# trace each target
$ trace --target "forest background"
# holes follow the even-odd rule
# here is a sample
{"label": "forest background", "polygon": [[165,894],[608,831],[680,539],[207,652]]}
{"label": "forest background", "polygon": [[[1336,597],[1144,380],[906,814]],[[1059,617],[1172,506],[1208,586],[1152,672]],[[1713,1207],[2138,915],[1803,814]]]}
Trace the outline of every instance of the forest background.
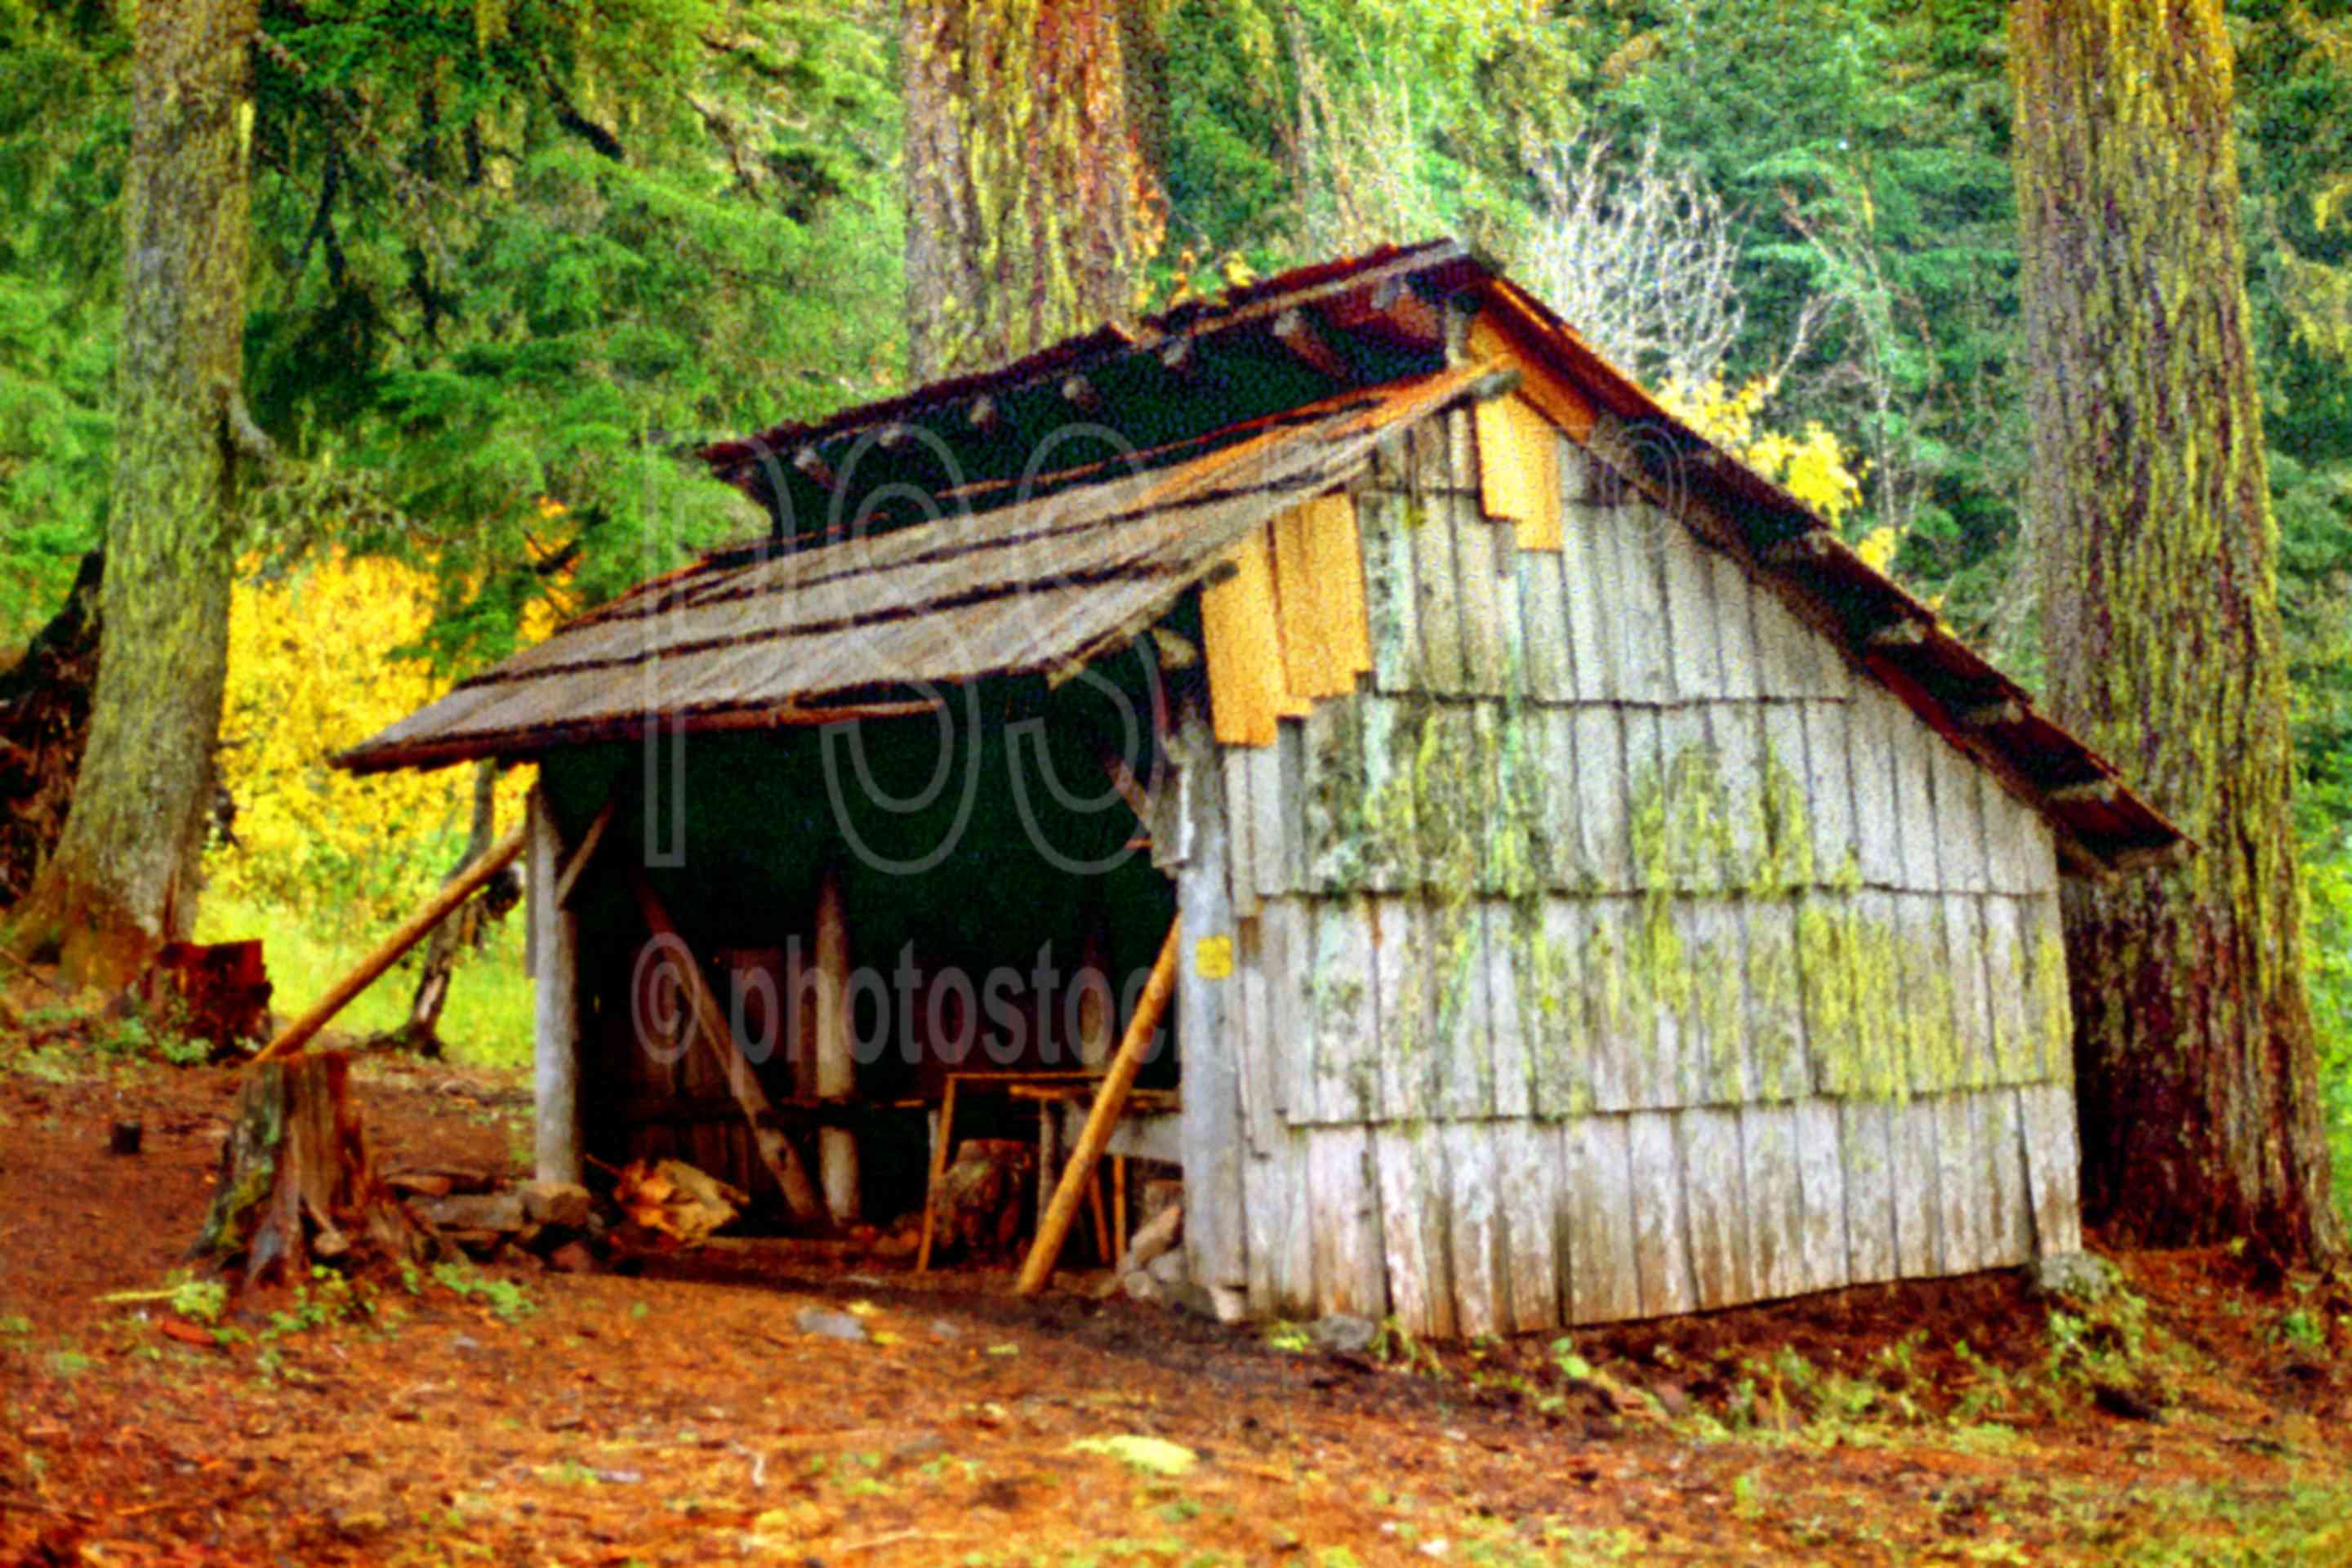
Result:
{"label": "forest background", "polygon": [[[465,771],[351,781],[323,760],[567,615],[760,521],[686,457],[695,444],[890,394],[907,380],[905,132],[898,5],[774,1],[263,0],[257,99],[247,400],[288,461],[247,507],[222,766],[236,811],[210,850],[203,937],[264,935],[282,1002],[299,1005],[446,874],[466,839],[473,790]],[[2041,663],[2021,510],[2029,457],[2003,0],[1102,0],[1122,38],[1120,91],[1138,153],[1126,226],[1144,251],[1136,313],[1299,262],[1453,231],[1496,257],[1698,425],[1788,483],[2030,685]],[[2352,1179],[2352,5],[2233,5],[2244,231],[2293,680],[2312,986],[2340,1190]],[[0,0],[0,665],[54,611],[106,523],[130,57],[124,13],[98,0]],[[514,1061],[528,1054],[529,994],[510,921],[460,974],[442,1031],[463,1055]],[[391,1027],[408,1007],[397,975],[358,1006],[358,1027]],[[1012,34],[1037,0],[1002,0]]]}

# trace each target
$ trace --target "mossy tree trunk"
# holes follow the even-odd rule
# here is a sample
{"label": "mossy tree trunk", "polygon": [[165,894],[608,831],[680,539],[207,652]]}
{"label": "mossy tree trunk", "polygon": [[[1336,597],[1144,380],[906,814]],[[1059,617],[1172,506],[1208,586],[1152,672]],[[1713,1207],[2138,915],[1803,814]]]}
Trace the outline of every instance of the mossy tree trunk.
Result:
{"label": "mossy tree trunk", "polygon": [[118,438],[107,532],[100,661],[89,736],[63,837],[12,921],[19,946],[58,957],[70,978],[116,987],[133,977],[163,941],[184,934],[193,915],[196,861],[204,842],[225,679],[239,431],[251,432],[241,399],[252,112],[249,48],[256,26],[255,0],[176,0],[136,12],[130,156],[125,194],[125,305],[118,373]]}
{"label": "mossy tree trunk", "polygon": [[906,262],[910,376],[917,383],[1002,362],[1131,310],[1138,268],[1152,242],[1157,196],[1129,122],[1119,0],[907,0],[903,26],[908,213]]}
{"label": "mossy tree trunk", "polygon": [[2193,1244],[2246,1236],[2292,1258],[2338,1247],[2304,977],[2299,891],[2290,822],[2291,754],[2275,576],[2276,545],[2249,342],[2231,120],[2232,69],[2219,0],[2014,0],[2011,31],[2034,444],[2031,498],[2052,700],[2063,719],[2126,768],[2199,842],[2194,858],[2161,871],[2071,888],[2065,901],[2089,1218],[2137,1243]]}

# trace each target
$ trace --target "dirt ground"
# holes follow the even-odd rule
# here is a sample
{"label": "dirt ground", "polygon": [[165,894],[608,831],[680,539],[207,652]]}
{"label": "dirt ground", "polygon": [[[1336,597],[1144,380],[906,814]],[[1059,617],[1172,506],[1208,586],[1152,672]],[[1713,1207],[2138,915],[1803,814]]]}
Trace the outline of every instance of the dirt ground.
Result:
{"label": "dirt ground", "polygon": [[[1315,1352],[1294,1329],[1226,1329],[1076,1290],[1016,1302],[1001,1270],[909,1275],[905,1265],[747,1239],[645,1261],[637,1273],[555,1274],[529,1262],[256,1296],[230,1306],[226,1345],[163,1300],[102,1304],[98,1296],[165,1283],[205,1210],[236,1075],[131,1062],[0,1033],[0,1563],[1303,1563],[2352,1562],[2352,1386],[2343,1357],[2352,1301],[2331,1283],[2269,1278],[2224,1251],[2121,1258],[2127,1290],[2056,1319],[2014,1274],[1865,1290],[1667,1323],[1433,1352],[1391,1342],[1354,1356]],[[359,1085],[380,1163],[515,1170],[526,1143],[527,1096],[520,1084],[421,1064],[371,1060]],[[795,1316],[813,1306],[856,1315],[871,1337],[856,1343],[800,1332]],[[142,1121],[142,1153],[108,1154],[111,1121]]]}

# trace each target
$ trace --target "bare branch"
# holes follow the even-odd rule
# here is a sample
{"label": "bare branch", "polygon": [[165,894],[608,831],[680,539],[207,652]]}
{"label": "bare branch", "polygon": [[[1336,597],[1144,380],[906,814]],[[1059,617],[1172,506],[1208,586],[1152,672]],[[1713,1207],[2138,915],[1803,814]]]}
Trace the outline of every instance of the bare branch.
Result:
{"label": "bare branch", "polygon": [[240,390],[225,384],[217,389],[225,437],[236,455],[266,474],[275,470],[278,458],[278,447],[254,419]]}
{"label": "bare branch", "polygon": [[1538,228],[1519,268],[1533,287],[1607,357],[1641,379],[1696,385],[1716,378],[1738,337],[1745,319],[1734,276],[1738,255],[1738,219],[1692,170],[1666,167],[1654,134],[1629,163],[1605,137],[1588,134],[1559,145],[1537,171],[1540,190]]}

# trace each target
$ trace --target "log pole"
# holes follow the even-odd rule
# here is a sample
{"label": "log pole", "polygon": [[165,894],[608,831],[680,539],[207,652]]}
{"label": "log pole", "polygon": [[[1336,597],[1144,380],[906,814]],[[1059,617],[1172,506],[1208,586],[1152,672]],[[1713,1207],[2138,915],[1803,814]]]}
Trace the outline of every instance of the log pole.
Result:
{"label": "log pole", "polygon": [[247,1065],[268,1062],[294,1053],[430,931],[520,854],[527,841],[528,826],[519,826],[453,881],[444,886],[412,917],[390,935],[305,1013],[285,1027]]}
{"label": "log pole", "polygon": [[1176,984],[1181,919],[1172,923],[1125,1035],[1113,1058],[1015,1285],[1015,1294],[1031,1295],[1041,1289],[1049,1279],[1097,1163],[1118,1122]]}
{"label": "log pole", "polygon": [[617,807],[617,797],[608,798],[590,825],[556,882],[553,893],[553,904],[560,909],[567,904],[575,883],[587,868],[605,832],[614,819]]}
{"label": "log pole", "polygon": [[667,910],[640,868],[632,862],[626,867],[629,882],[648,931],[675,942],[687,954],[679,978],[691,1010],[695,1032],[711,1051],[751,1127],[757,1153],[776,1182],[795,1220],[804,1223],[828,1223],[829,1215],[798,1154],[785,1138],[772,1104],[734,1041],[733,1033],[700,971],[699,963],[687,948]]}
{"label": "log pole", "polygon": [[583,1176],[579,1090],[581,1064],[577,917],[564,908],[557,870],[563,847],[542,788],[534,788],[529,800],[527,822],[530,836],[526,876],[533,996],[534,1159],[539,1181],[576,1184]]}
{"label": "log pole", "polygon": [[[828,871],[821,882],[815,911],[814,948],[820,980],[814,1047],[816,1092],[821,1100],[853,1096],[857,1086],[849,1000],[849,933],[839,877]],[[846,1128],[826,1127],[818,1132],[819,1174],[827,1208],[835,1223],[848,1224],[860,1217],[860,1161],[856,1135]]]}

